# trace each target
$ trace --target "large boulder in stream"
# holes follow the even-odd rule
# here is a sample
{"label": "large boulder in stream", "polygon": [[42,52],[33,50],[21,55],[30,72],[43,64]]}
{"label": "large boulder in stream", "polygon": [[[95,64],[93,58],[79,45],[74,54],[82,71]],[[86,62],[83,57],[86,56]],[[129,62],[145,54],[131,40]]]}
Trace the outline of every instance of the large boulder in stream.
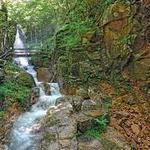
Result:
{"label": "large boulder in stream", "polygon": [[49,83],[51,81],[52,77],[53,77],[48,68],[40,68],[38,69],[37,70],[37,77],[40,82]]}

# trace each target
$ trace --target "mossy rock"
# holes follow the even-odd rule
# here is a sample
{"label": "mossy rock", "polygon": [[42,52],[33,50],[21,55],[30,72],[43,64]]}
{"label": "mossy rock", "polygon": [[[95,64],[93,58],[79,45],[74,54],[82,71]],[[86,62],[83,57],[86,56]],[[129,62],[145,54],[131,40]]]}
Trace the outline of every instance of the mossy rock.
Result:
{"label": "mossy rock", "polygon": [[32,77],[28,74],[25,72],[21,72],[16,79],[16,82],[21,85],[24,86],[29,87],[27,88],[32,88],[34,86],[34,82]]}

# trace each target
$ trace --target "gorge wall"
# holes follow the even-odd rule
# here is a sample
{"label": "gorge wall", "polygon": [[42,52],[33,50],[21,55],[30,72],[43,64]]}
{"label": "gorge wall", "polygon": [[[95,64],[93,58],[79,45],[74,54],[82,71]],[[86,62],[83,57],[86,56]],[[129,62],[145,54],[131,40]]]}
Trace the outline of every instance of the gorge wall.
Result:
{"label": "gorge wall", "polygon": [[[111,105],[109,126],[121,133],[131,146],[136,149],[149,149],[150,135],[149,116],[150,109],[149,104],[150,90],[149,92],[150,76],[150,42],[149,38],[150,14],[150,5],[149,1],[123,1],[119,0],[113,1],[91,1],[86,2],[86,12],[82,12],[80,17],[83,22],[85,21],[85,15],[88,15],[88,19],[95,19],[94,26],[87,31],[81,31],[83,23],[78,28],[74,22],[69,22],[64,28],[57,32],[55,36],[56,40],[56,47],[51,56],[53,61],[55,57],[55,65],[51,66],[55,71],[57,75],[57,79],[62,87],[62,91],[65,95],[80,96],[84,100],[89,100],[99,101],[102,105],[108,97],[111,101]],[[65,42],[70,44],[69,46],[65,46]],[[78,9],[74,11],[78,14]]]}

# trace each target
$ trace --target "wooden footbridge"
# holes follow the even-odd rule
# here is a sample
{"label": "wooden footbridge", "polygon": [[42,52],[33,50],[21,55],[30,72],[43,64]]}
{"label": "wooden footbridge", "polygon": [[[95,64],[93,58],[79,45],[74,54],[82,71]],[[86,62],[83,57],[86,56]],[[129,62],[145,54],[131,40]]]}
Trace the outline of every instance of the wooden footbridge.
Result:
{"label": "wooden footbridge", "polygon": [[[37,53],[37,55],[42,53],[42,50],[40,49],[28,49],[19,48],[15,49],[13,54],[15,58],[16,57],[29,57],[33,55],[36,55]],[[43,53],[45,53],[44,51]]]}

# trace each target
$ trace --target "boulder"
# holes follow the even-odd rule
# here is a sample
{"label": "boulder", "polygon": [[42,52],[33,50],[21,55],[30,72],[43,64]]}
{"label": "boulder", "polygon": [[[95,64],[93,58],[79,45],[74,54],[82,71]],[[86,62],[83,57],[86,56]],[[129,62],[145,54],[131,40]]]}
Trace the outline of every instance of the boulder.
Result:
{"label": "boulder", "polygon": [[43,87],[46,95],[50,95],[51,93],[50,85],[47,83],[43,83]]}
{"label": "boulder", "polygon": [[34,87],[33,89],[32,87],[31,96],[31,100],[30,105],[31,105],[35,104],[38,100],[40,95],[40,89],[38,87]]}
{"label": "boulder", "polygon": [[66,150],[76,150],[77,148],[77,144],[75,136],[76,132],[76,121],[72,114],[73,110],[73,109],[70,103],[68,102],[63,102],[59,104],[58,103],[57,107],[49,110],[44,122],[45,122],[42,143],[41,142],[41,147],[45,147],[47,149],[52,150],[56,150],[59,148]]}
{"label": "boulder", "polygon": [[50,72],[48,68],[41,68],[37,69],[37,77],[40,82],[42,82],[49,83],[51,80],[53,76]]}

